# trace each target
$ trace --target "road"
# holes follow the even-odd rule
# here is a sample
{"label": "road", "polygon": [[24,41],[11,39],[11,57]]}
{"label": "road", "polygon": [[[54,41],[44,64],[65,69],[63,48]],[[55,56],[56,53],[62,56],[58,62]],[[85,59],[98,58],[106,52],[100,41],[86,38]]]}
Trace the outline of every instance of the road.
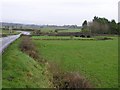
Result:
{"label": "road", "polygon": [[16,32],[20,32],[25,35],[30,35],[30,32],[28,31],[18,31]]}
{"label": "road", "polygon": [[17,35],[14,35],[6,37],[0,38],[0,53],[2,53],[7,46],[18,38],[19,38],[21,34]]}
{"label": "road", "polygon": [[21,34],[28,35],[30,35],[30,32],[24,31],[18,31],[22,33],[18,34],[18,35],[7,36],[9,37],[4,37],[0,38],[0,54],[3,52],[6,47],[8,47],[8,45],[20,37]]}

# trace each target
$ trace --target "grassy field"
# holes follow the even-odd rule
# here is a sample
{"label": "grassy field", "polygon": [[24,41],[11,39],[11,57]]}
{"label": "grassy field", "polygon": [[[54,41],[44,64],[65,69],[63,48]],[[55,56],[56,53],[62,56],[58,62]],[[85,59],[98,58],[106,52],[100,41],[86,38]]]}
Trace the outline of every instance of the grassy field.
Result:
{"label": "grassy field", "polygon": [[[1,33],[2,31],[2,34],[9,34],[9,30],[0,30]],[[18,34],[20,32],[12,31],[11,34]]]}
{"label": "grassy field", "polygon": [[51,28],[45,27],[47,28],[40,28],[41,32],[54,32],[55,30],[55,28]]}
{"label": "grassy field", "polygon": [[73,39],[78,40],[96,40],[93,38],[84,38],[80,37],[68,36],[32,36],[33,39],[48,40],[48,39],[51,40],[55,40],[60,39],[58,40],[70,39],[71,41],[71,39],[75,40]]}
{"label": "grassy field", "polygon": [[[57,29],[66,29],[64,28],[59,28],[51,27],[48,27],[44,28],[39,29],[43,32],[53,32]],[[60,30],[57,32],[80,32],[82,30],[80,29],[70,29],[66,30]]]}
{"label": "grassy field", "polygon": [[9,30],[1,30],[0,28],[0,35],[6,36],[10,35],[14,35],[19,34],[19,32],[13,31],[12,30],[11,34]]}
{"label": "grassy field", "polygon": [[[60,41],[56,40],[35,40],[33,39],[34,44],[35,44],[39,51],[39,52],[43,58],[49,60],[47,61],[53,62],[59,64],[60,68],[64,71],[69,72],[78,72],[82,75],[86,77],[92,84],[94,87],[101,88],[114,88],[118,87],[118,41],[117,37],[113,37],[113,40],[94,40],[90,41],[78,40],[67,40],[69,41],[63,40]],[[35,37],[34,37],[32,38],[37,38]]]}
{"label": "grassy field", "polygon": [[70,29],[66,30],[61,30],[57,32],[81,32],[81,29]]}
{"label": "grassy field", "polygon": [[45,66],[37,62],[27,55],[19,50],[19,47],[20,39],[19,39],[9,46],[5,52],[2,57],[2,76],[3,78],[2,83],[2,87],[5,88],[47,88],[52,87],[51,83],[49,82],[48,77],[50,75],[46,76],[47,71]]}

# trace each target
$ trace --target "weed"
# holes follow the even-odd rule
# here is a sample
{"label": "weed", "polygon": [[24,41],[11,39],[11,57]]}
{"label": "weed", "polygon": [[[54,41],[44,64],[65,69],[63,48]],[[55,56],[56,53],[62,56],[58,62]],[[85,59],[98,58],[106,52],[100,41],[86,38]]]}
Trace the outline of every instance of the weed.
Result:
{"label": "weed", "polygon": [[82,76],[78,73],[74,72],[69,73],[71,72],[65,72],[61,70],[59,65],[55,63],[51,62],[50,62],[48,63],[47,64],[48,68],[53,75],[53,79],[52,80],[54,87],[58,89],[62,89],[66,90],[68,88],[83,88],[83,89],[87,88],[91,88],[91,86],[89,82]]}
{"label": "weed", "polygon": [[38,53],[34,45],[33,45],[31,40],[29,36],[23,36],[22,39],[20,46],[21,51],[25,52],[26,53],[31,57],[35,59],[38,59],[39,57]]}

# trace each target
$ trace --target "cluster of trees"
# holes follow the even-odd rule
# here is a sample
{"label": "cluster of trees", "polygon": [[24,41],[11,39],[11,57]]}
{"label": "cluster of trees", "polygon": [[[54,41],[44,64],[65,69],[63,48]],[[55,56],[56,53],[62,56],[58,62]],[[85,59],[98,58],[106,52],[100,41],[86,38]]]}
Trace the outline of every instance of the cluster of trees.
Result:
{"label": "cluster of trees", "polygon": [[109,21],[108,19],[104,18],[100,18],[95,16],[92,22],[87,22],[87,20],[84,21],[82,25],[82,32],[90,33],[103,34],[118,34],[120,30],[120,23],[116,23],[116,21],[114,20]]}

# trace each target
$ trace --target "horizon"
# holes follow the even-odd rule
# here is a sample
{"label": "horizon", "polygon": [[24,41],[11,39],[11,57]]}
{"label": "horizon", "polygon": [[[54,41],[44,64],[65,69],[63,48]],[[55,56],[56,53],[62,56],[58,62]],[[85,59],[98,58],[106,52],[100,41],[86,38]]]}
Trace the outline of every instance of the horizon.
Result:
{"label": "horizon", "polygon": [[1,21],[3,22],[14,23],[31,24],[40,25],[55,25],[59,26],[68,25],[74,25],[81,26],[84,20],[91,21],[94,17],[95,16],[104,17],[111,21],[112,20],[114,19],[117,23],[118,21],[118,4],[119,0],[109,0],[104,1],[104,0],[99,1],[95,0],[88,1],[88,0],[81,1],[77,0],[43,0],[45,1],[39,0],[25,0],[27,1],[21,0],[5,0],[1,2],[2,6],[1,8],[2,12],[2,17]]}
{"label": "horizon", "polygon": [[[16,22],[6,22],[0,21],[0,23],[7,23],[18,24],[29,25],[33,25],[44,26],[48,26],[46,25],[50,26],[54,25],[53,26],[55,25],[56,26],[62,26],[73,25],[77,25],[75,24],[65,24],[61,25],[53,24],[40,24],[32,23],[28,23]],[[114,19],[109,20],[109,19],[107,20],[112,21],[110,20],[115,20],[116,23],[119,23],[120,22],[118,17],[118,22]],[[95,16],[100,18],[104,18],[106,17],[103,17]],[[80,27],[83,26],[81,25],[83,24],[79,25],[76,26]],[[88,19],[87,22],[89,22]],[[91,20],[93,20],[92,18]],[[93,16],[93,18],[94,18],[94,17]],[[106,19],[107,19],[107,18],[106,18]]]}

